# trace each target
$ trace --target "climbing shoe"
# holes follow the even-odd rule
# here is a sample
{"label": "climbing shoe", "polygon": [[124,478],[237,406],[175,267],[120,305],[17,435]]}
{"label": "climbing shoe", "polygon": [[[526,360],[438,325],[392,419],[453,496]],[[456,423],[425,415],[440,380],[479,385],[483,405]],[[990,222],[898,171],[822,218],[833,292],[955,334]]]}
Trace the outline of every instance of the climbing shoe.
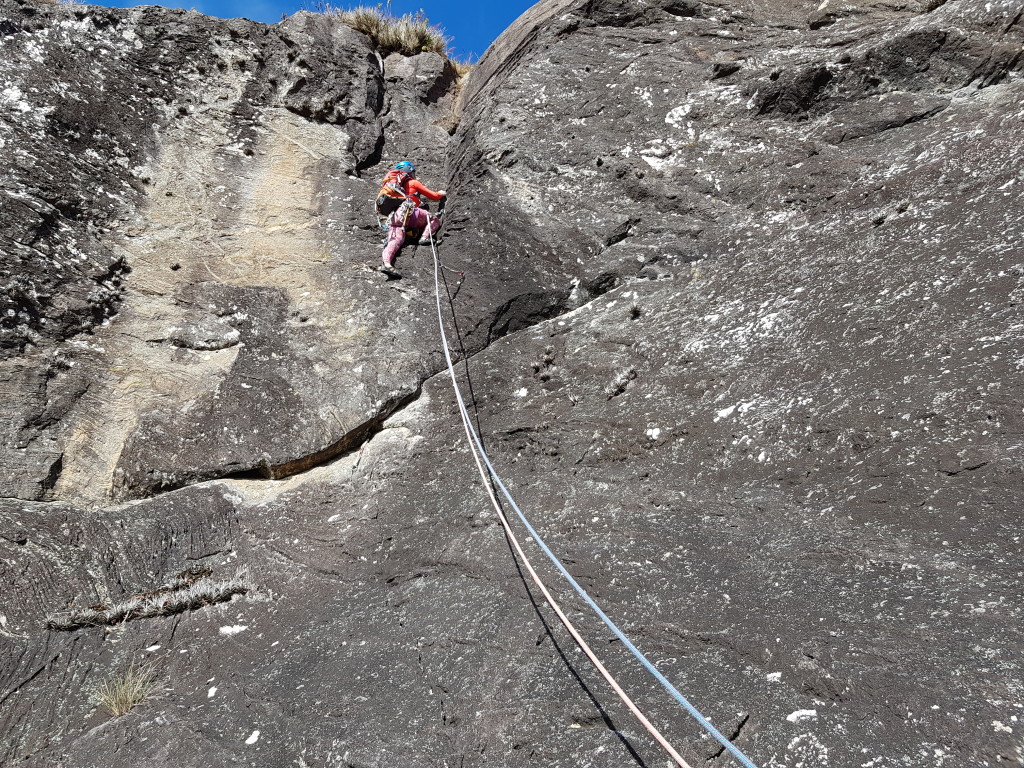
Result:
{"label": "climbing shoe", "polygon": [[389,280],[393,279],[397,279],[401,278],[401,274],[392,266],[383,264],[379,267],[379,271],[386,276]]}

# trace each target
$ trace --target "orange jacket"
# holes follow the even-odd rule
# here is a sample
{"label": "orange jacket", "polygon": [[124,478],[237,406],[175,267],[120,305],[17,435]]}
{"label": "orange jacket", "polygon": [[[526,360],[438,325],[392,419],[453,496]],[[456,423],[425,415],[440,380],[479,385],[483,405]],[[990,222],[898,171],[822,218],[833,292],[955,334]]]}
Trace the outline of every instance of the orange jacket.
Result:
{"label": "orange jacket", "polygon": [[412,176],[402,171],[392,170],[387,174],[382,183],[380,195],[402,199],[410,199],[417,208],[421,205],[420,195],[432,201],[437,201],[442,198],[442,194],[428,188]]}

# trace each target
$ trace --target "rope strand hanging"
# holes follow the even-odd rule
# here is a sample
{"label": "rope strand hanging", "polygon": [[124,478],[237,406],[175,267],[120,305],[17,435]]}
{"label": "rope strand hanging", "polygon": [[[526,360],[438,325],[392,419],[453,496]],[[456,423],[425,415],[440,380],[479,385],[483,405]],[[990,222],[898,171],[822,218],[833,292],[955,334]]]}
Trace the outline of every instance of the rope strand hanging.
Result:
{"label": "rope strand hanging", "polygon": [[494,485],[498,486],[507,501],[534,540],[567,581],[623,644],[648,670],[681,706],[737,760],[746,768],[758,767],[708,721],[631,642],[578,583],[546,544],[519,508],[489,460],[479,436],[473,426],[459,386],[445,328],[441,299],[440,264],[432,232],[430,239],[434,265],[435,292],[439,327],[445,357],[469,445],[485,487],[504,529],[516,552],[547,601],[570,634],[604,678],[637,719],[677,764],[681,768],[692,768],[679,754],[642,712],[604,666],[560,607],[536,572],[519,543],[494,492]]}

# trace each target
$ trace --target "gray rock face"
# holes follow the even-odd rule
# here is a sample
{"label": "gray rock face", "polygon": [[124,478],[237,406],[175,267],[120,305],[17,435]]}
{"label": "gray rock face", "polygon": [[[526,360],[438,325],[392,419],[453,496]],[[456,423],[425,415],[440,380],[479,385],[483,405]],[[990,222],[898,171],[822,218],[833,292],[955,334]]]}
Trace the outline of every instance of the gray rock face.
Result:
{"label": "gray rock face", "polygon": [[[353,442],[345,436],[380,421],[439,369],[436,341],[418,319],[429,305],[419,291],[395,289],[401,300],[381,304],[378,277],[367,271],[376,242],[371,207],[382,162],[411,155],[442,172],[448,133],[441,125],[453,109],[453,69],[436,53],[384,66],[363,36],[321,14],[299,14],[273,28],[151,8],[125,12],[13,4],[7,37],[9,94],[18,115],[5,146],[14,159],[54,154],[64,130],[117,143],[57,151],[53,176],[87,213],[56,216],[42,247],[53,251],[74,241],[85,255],[25,266],[25,259],[9,262],[10,296],[51,296],[54,318],[38,307],[8,312],[22,354],[11,359],[6,474],[17,479],[11,495],[26,499],[86,498],[91,502],[139,497],[245,471],[277,476],[320,461]],[[470,312],[488,331],[522,327],[529,312],[554,312],[565,292],[525,271],[465,295]],[[31,163],[8,185],[10,198],[49,206],[43,175]],[[131,283],[88,275],[67,281],[62,272],[90,258],[109,272],[132,270]],[[74,417],[50,419],[44,414],[55,391],[75,393]],[[87,115],[57,119],[45,94],[56,91],[68,94],[60,104],[88,104]],[[68,372],[60,355],[71,338],[81,354]],[[25,230],[36,220],[12,208],[10,228]],[[120,190],[99,208],[88,203],[97,188]],[[13,234],[14,255],[24,251],[38,234]],[[83,308],[85,325],[71,323],[63,305]],[[347,385],[327,395],[322,381],[343,376]],[[91,93],[107,78],[126,93]],[[104,235],[83,243],[75,232],[78,225]],[[109,58],[79,45],[86,36]],[[207,340],[210,325],[229,328]],[[108,331],[104,324],[116,311],[119,323]],[[53,78],[66,68],[78,79]],[[99,161],[105,176],[87,173]],[[259,414],[260,425],[236,413]]]}
{"label": "gray rock face", "polygon": [[[30,766],[655,766],[666,759],[589,666],[515,563],[464,444],[436,329],[431,254],[408,247],[399,261],[406,278],[387,284],[373,270],[381,247],[370,207],[385,167],[408,156],[429,186],[451,191],[443,247],[449,332],[458,331],[460,378],[492,460],[549,545],[662,671],[760,766],[1022,765],[1020,503],[1022,487],[1023,69],[1020,1],[888,2],[545,0],[520,17],[462,82],[439,55],[379,58],[365,38],[327,16],[301,13],[273,27],[156,8],[121,10],[0,0],[0,104],[3,443],[0,453],[0,763]],[[615,674],[692,764],[733,765],[542,565],[541,569]],[[98,705],[97,685],[146,661],[157,688],[123,718]],[[66,616],[108,614],[137,598],[165,612],[61,631]],[[245,581],[248,592],[179,605],[180,579],[199,590],[227,577]]]}

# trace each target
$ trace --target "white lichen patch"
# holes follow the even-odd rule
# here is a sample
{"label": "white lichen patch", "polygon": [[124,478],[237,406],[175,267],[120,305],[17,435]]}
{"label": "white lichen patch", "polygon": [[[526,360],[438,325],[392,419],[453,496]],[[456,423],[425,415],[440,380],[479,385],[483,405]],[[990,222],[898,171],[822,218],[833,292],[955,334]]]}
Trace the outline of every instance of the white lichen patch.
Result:
{"label": "white lichen patch", "polygon": [[676,107],[669,111],[665,118],[665,123],[675,128],[682,128],[685,122],[689,122],[685,118],[689,115],[693,108],[693,104],[685,104]]}
{"label": "white lichen patch", "polygon": [[25,94],[16,86],[9,86],[0,92],[0,102],[4,103],[10,108],[22,113],[32,112],[32,107],[24,98]]}
{"label": "white lichen patch", "polygon": [[813,709],[801,709],[794,712],[787,716],[786,720],[792,723],[797,723],[817,720],[818,716],[817,710]]}
{"label": "white lichen patch", "polygon": [[716,422],[722,419],[728,418],[736,413],[744,414],[754,406],[755,400],[744,401],[717,411],[714,421]]}

